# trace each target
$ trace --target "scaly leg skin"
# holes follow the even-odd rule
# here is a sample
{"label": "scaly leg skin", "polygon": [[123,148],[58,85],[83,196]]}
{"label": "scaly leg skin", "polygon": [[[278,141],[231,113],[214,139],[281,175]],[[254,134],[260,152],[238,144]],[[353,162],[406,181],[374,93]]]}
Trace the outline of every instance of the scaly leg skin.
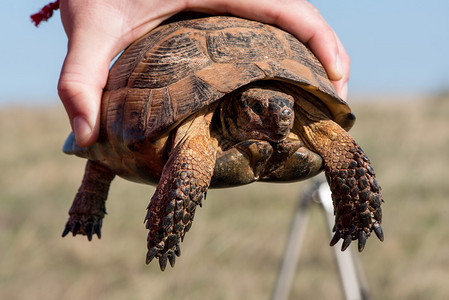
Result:
{"label": "scaly leg skin", "polygon": [[[164,168],[160,181],[148,207],[148,211],[145,219],[147,228],[149,232],[147,242],[148,250],[145,263],[149,264],[155,257],[159,259],[160,269],[164,271],[168,261],[173,268],[176,256],[180,256],[180,243],[184,238],[185,234],[191,227],[197,205],[201,206],[212,177],[216,158],[217,144],[215,139],[210,139],[208,126],[203,126],[199,123],[206,121],[201,117],[185,126],[190,131],[176,143]],[[209,125],[210,117],[204,125]]]}
{"label": "scaly leg skin", "polygon": [[320,154],[324,161],[324,171],[332,193],[335,217],[334,235],[330,243],[332,247],[342,238],[343,242],[341,250],[344,251],[350,244],[352,240],[358,240],[358,248],[360,252],[364,249],[367,239],[373,230],[381,242],[385,239],[380,225],[382,218],[381,204],[383,201],[381,193],[381,189],[376,180],[374,171],[368,158],[361,148],[347,132],[331,120],[321,120],[307,124],[305,131],[309,142],[316,152]]}
{"label": "scaly leg skin", "polygon": [[102,220],[106,212],[105,205],[111,181],[112,181],[115,175],[110,169],[94,161],[88,160],[86,166],[82,183],[76,195],[69,212],[70,217],[66,224],[62,237],[66,236],[71,231],[74,237],[77,234],[87,235],[88,240],[91,241],[94,234],[97,234],[98,238],[101,238],[101,234]]}

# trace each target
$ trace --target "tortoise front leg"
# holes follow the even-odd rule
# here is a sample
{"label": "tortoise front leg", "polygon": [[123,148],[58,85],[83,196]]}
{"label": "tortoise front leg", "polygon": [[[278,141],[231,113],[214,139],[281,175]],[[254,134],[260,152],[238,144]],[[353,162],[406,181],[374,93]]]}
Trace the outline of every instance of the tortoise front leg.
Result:
{"label": "tortoise front leg", "polygon": [[92,238],[93,234],[97,234],[98,238],[101,238],[101,234],[102,220],[106,212],[105,206],[105,202],[107,198],[110,184],[115,175],[110,169],[100,164],[100,163],[88,160],[86,164],[85,172],[81,185],[69,211],[69,219],[62,234],[63,238],[71,231],[74,237],[77,234],[87,235],[89,242]]}
{"label": "tortoise front leg", "polygon": [[[324,171],[332,193],[335,217],[334,235],[330,243],[331,246],[335,245],[339,240],[343,238],[342,251],[348,248],[352,240],[358,240],[358,248],[360,252],[364,249],[367,239],[373,231],[380,240],[384,241],[384,235],[381,227],[382,215],[381,205],[383,201],[381,190],[376,179],[375,173],[370,161],[356,141],[342,128],[331,120],[321,120],[317,122],[313,122],[304,127],[310,136],[309,141],[315,149],[322,157],[324,161]],[[321,141],[321,143],[314,143],[314,141]]]}
{"label": "tortoise front leg", "polygon": [[217,147],[217,141],[209,136],[209,130],[210,118],[197,117],[193,122],[189,122],[178,129],[175,145],[164,168],[157,188],[150,202],[145,220],[146,226],[149,231],[147,242],[148,250],[145,263],[149,264],[155,257],[159,259],[160,269],[164,271],[168,260],[173,268],[175,261],[175,257],[180,255],[180,248],[179,244],[183,239],[186,233],[191,227],[197,205],[202,205],[202,200],[210,184],[214,169]]}

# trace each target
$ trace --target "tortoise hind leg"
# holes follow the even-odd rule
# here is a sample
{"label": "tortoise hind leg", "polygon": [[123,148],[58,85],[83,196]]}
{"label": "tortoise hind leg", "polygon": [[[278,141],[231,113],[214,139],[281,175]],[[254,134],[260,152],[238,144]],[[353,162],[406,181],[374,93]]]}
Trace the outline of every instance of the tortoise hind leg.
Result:
{"label": "tortoise hind leg", "polygon": [[69,219],[62,234],[63,238],[71,231],[74,237],[77,234],[87,235],[89,242],[92,238],[93,234],[97,234],[98,238],[101,238],[101,234],[102,220],[106,212],[105,207],[105,202],[107,198],[110,184],[115,175],[110,169],[94,161],[88,160],[86,164],[85,172],[81,185],[69,211]]}
{"label": "tortoise hind leg", "polygon": [[210,114],[209,118],[199,117],[181,126],[178,130],[175,145],[171,152],[169,159],[164,167],[160,181],[148,207],[148,211],[145,219],[147,228],[149,232],[147,242],[148,250],[145,263],[149,264],[155,257],[159,259],[160,269],[164,270],[168,261],[173,268],[176,256],[180,256],[180,243],[191,226],[197,205],[201,206],[201,202],[209,186],[213,174],[216,157],[217,142],[209,136]]}

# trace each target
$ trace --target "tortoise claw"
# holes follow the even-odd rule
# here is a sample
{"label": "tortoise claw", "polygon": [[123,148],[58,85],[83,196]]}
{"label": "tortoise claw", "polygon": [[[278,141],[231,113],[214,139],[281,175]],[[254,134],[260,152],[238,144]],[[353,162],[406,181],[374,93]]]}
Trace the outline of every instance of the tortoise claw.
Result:
{"label": "tortoise claw", "polygon": [[155,258],[158,253],[158,251],[156,247],[153,247],[147,251],[146,260],[146,264],[148,264]]}
{"label": "tortoise claw", "polygon": [[[159,259],[160,270],[165,271],[168,261],[172,267],[174,267],[176,260],[176,256],[180,257],[181,253],[180,247],[179,245],[180,239],[179,235],[173,234],[166,236],[162,233],[159,237],[154,237],[154,239],[149,235],[148,242],[148,249],[146,257],[146,264],[148,264],[155,258]],[[159,241],[158,245],[151,247],[150,245],[155,241]]]}
{"label": "tortoise claw", "polygon": [[330,246],[335,246],[342,237],[343,241],[341,248],[341,251],[345,251],[349,246],[353,240],[357,239],[358,241],[358,252],[362,252],[366,244],[367,239],[367,235],[365,231],[361,230],[358,234],[357,238],[353,237],[353,234],[346,234],[342,236],[342,234],[338,231],[336,231],[332,238],[330,242]]}
{"label": "tortoise claw", "polygon": [[341,238],[340,233],[339,231],[336,231],[330,242],[330,245],[331,247],[335,245],[339,240]]}
{"label": "tortoise claw", "polygon": [[170,250],[169,252],[168,250],[168,259],[171,266],[172,267],[174,267],[175,266],[176,258],[174,251]]}
{"label": "tortoise claw", "polygon": [[174,252],[176,256],[180,257],[181,253],[181,249],[180,249],[179,245],[176,245],[174,251]]}
{"label": "tortoise claw", "polygon": [[93,240],[92,239],[93,234],[94,230],[94,225],[92,223],[88,223],[86,226],[86,234],[89,241]]}
{"label": "tortoise claw", "polygon": [[79,221],[76,221],[74,224],[74,225],[72,229],[72,235],[75,236],[78,232],[80,229],[81,225]]}
{"label": "tortoise claw", "polygon": [[62,237],[65,237],[70,231],[71,233],[71,225],[67,222],[65,226],[64,230],[62,234]]}
{"label": "tortoise claw", "polygon": [[[365,232],[365,230],[360,230],[356,236],[356,233],[350,234],[349,233],[345,234],[338,231],[336,231],[330,242],[330,246],[336,245],[340,239],[343,239],[342,248],[341,246],[341,251],[345,251],[349,246],[353,240],[358,240],[358,251],[361,252],[364,250],[366,244],[367,238],[371,235]],[[375,232],[376,236],[382,241],[384,240],[383,231],[380,225],[377,223],[373,225],[371,230]]]}
{"label": "tortoise claw", "polygon": [[359,232],[358,241],[358,251],[361,252],[362,252],[366,244],[366,235],[365,231],[361,231]]}
{"label": "tortoise claw", "polygon": [[71,232],[73,237],[77,235],[77,234],[86,235],[89,241],[93,240],[92,239],[95,233],[100,240],[101,237],[102,219],[98,219],[90,217],[88,218],[85,217],[72,215],[67,222],[63,231],[62,236],[63,237],[67,236]]}
{"label": "tortoise claw", "polygon": [[341,247],[341,251],[345,251],[348,248],[352,241],[352,236],[350,235],[346,235],[344,239]]}
{"label": "tortoise claw", "polygon": [[100,238],[101,240],[101,231],[102,225],[102,221],[101,219],[99,223],[94,225],[94,233],[96,233],[96,234],[99,240]]}
{"label": "tortoise claw", "polygon": [[376,223],[373,225],[373,229],[376,235],[380,241],[384,241],[384,236],[383,231],[380,225],[381,224]]}
{"label": "tortoise claw", "polygon": [[161,254],[163,255],[159,257],[159,263],[161,271],[164,271],[167,265],[168,258],[168,254],[167,253],[163,253],[165,254]]}

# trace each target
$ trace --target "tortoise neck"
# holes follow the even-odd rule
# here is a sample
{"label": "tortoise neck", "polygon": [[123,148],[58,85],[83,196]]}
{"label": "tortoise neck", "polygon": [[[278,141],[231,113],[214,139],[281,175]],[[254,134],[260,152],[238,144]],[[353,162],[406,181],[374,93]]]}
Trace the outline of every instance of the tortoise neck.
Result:
{"label": "tortoise neck", "polygon": [[218,109],[220,121],[220,125],[223,136],[226,140],[241,141],[246,140],[245,135],[239,130],[239,126],[236,122],[237,120],[237,116],[235,106],[235,101],[232,101],[232,98],[226,100],[226,97],[235,97],[231,94],[222,99],[219,105],[219,109]]}
{"label": "tortoise neck", "polygon": [[321,107],[320,103],[315,102],[316,99],[309,99],[308,95],[301,95],[301,98],[296,100],[295,115],[294,131],[297,132],[307,146],[324,158],[327,154],[330,148],[339,143],[339,137],[343,134],[347,135],[347,133],[337,124],[332,120],[327,110]]}

